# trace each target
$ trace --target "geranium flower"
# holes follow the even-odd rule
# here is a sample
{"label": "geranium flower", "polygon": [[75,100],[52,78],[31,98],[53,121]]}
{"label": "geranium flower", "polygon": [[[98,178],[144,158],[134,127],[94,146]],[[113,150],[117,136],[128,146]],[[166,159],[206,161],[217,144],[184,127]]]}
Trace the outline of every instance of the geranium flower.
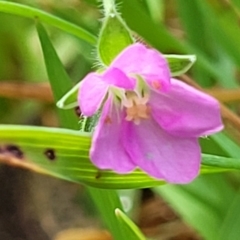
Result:
{"label": "geranium flower", "polygon": [[219,104],[215,99],[175,79],[170,79],[170,71],[164,57],[158,51],[146,47],[139,42],[126,48],[117,56],[109,67],[103,73],[90,73],[81,82],[78,100],[82,113],[87,116],[92,116],[100,110],[101,114],[99,121],[93,132],[92,144],[90,151],[90,160],[100,169],[111,169],[118,173],[127,173],[138,167],[153,177],[173,183],[186,183],[191,181],[197,176],[200,167],[201,153],[198,137],[209,135],[219,131],[223,128],[220,115]]}

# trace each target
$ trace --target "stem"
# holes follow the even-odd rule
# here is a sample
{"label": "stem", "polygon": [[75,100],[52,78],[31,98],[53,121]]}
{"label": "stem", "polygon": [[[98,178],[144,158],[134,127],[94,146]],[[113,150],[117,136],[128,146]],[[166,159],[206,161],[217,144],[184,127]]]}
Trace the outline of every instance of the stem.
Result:
{"label": "stem", "polygon": [[33,19],[38,19],[41,21],[58,28],[62,30],[78,37],[82,39],[91,44],[95,44],[96,42],[96,37],[84,29],[74,24],[57,17],[38,9],[24,5],[16,3],[1,1],[0,2],[0,12],[8,13]]}

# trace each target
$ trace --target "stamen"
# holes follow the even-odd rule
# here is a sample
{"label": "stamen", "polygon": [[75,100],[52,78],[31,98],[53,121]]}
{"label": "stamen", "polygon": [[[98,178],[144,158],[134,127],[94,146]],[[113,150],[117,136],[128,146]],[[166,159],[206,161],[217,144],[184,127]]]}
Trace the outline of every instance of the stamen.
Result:
{"label": "stamen", "polygon": [[148,119],[150,116],[150,108],[147,104],[149,98],[148,95],[143,96],[145,97],[140,97],[134,92],[128,92],[126,93],[127,99],[128,101],[132,103],[132,106],[127,105],[129,106],[124,105],[126,109],[126,118],[124,118],[128,121],[132,121],[136,124],[139,124],[141,119]]}

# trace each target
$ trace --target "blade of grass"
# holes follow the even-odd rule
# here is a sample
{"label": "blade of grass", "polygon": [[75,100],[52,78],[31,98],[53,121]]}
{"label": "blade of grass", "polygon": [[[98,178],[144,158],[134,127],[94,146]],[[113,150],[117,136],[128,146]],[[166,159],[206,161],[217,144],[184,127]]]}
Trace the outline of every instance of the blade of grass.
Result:
{"label": "blade of grass", "polygon": [[[222,76],[218,76],[216,80],[220,81],[223,86],[228,88],[237,86],[235,79],[233,70],[235,65],[232,58],[233,54],[237,56],[238,52],[235,50],[233,51],[232,43],[229,41],[231,35],[227,34],[223,27],[220,23],[222,19],[227,20],[228,25],[227,25],[230,29],[237,24],[232,21],[228,22],[230,19],[225,18],[230,14],[225,12],[220,16],[216,16],[214,10],[209,6],[209,4],[203,1],[180,0],[176,2],[178,7],[179,16],[186,33],[188,41],[195,50],[196,48],[197,52],[204,54],[207,59],[212,62],[212,66],[216,69],[221,69]],[[211,73],[210,75],[209,69],[196,68],[194,72],[194,77],[202,81],[198,81],[204,86],[211,86],[212,82]],[[195,21],[196,18],[199,21]],[[213,29],[210,32],[209,29]]]}
{"label": "blade of grass", "polygon": [[[219,71],[217,67],[207,55],[197,48],[192,44],[188,42],[177,40],[166,28],[163,24],[154,24],[152,20],[142,9],[139,1],[135,0],[130,1],[126,0],[123,0],[122,3],[121,11],[124,19],[130,28],[146,40],[150,44],[155,47],[159,50],[164,53],[185,54],[190,53],[196,55],[198,59],[197,63],[201,71],[207,71],[210,76],[215,79],[218,79],[222,82],[226,82],[226,78],[233,83],[234,79],[229,80],[229,76],[224,73],[226,72]],[[139,24],[139,19],[141,19],[141,24]],[[200,82],[201,79],[196,79]]]}
{"label": "blade of grass", "polygon": [[218,238],[216,239],[223,240],[227,240],[238,239],[240,234],[240,230],[239,226],[240,222],[240,210],[239,206],[240,198],[240,191],[238,191],[233,200],[231,204],[228,206],[229,208],[222,224],[221,224],[219,229],[220,229]]}
{"label": "blade of grass", "polygon": [[[89,150],[91,143],[91,138],[89,134],[71,130],[55,128],[34,127],[7,125],[0,125],[0,160],[11,165],[22,167],[41,173],[47,174],[74,182],[81,183],[99,188],[118,189],[143,188],[156,186],[164,184],[164,182],[150,177],[138,169],[128,174],[120,175],[108,170],[99,170],[92,164],[89,158]],[[234,170],[240,170],[240,158],[228,158],[206,154],[202,154],[202,173],[210,173]],[[9,150],[9,146],[14,146],[16,150],[13,152]],[[19,151],[21,156],[16,155],[18,149]]]}
{"label": "blade of grass", "polygon": [[146,3],[148,7],[149,11],[154,22],[158,24],[158,23],[163,21],[164,17],[165,3],[163,0],[154,1],[150,0],[146,0]]}
{"label": "blade of grass", "polygon": [[21,4],[17,3],[10,2],[4,1],[0,1],[0,12],[8,13],[33,19],[33,20],[37,20],[41,21],[58,28],[62,30],[78,37],[93,45],[96,43],[96,37],[84,29],[76,25],[57,17],[38,9]]}
{"label": "blade of grass", "polygon": [[[165,53],[173,53],[186,54],[187,52],[183,45],[177,40],[170,35],[162,23],[157,24],[153,23],[152,19],[143,11],[139,5],[139,1],[135,0],[123,0],[121,6],[121,10],[123,18],[131,29],[137,33],[147,41],[162,52]],[[140,23],[141,20],[141,25]]]}
{"label": "blade of grass", "polygon": [[234,196],[234,191],[229,186],[222,175],[210,175],[206,176],[202,176],[190,184],[183,186],[171,185],[167,185],[159,187],[154,190],[161,195],[182,217],[185,221],[196,229],[202,235],[203,239],[211,240],[214,239],[218,239],[218,234],[221,224],[222,220],[225,216],[225,213],[231,203]]}
{"label": "blade of grass", "polygon": [[118,219],[120,224],[121,224],[122,230],[123,228],[126,235],[127,237],[128,235],[128,240],[137,240],[135,239],[142,240],[146,240],[145,236],[144,236],[136,225],[132,222],[130,218],[119,209],[117,209],[116,208],[115,213]]}
{"label": "blade of grass", "polygon": [[[0,144],[1,161],[16,166],[27,168],[36,172],[43,173],[71,181],[101,188],[112,189],[136,188],[156,186],[164,182],[152,178],[139,170],[135,170],[132,174],[119,175],[111,171],[97,169],[90,161],[89,156],[89,150],[91,142],[91,138],[89,134],[71,130],[55,128],[32,127],[4,125],[0,125]],[[11,151],[7,151],[8,147],[6,146],[16,146],[23,154],[22,158],[11,153]]]}
{"label": "blade of grass", "polygon": [[[67,90],[71,89],[72,86],[71,81],[64,68],[59,68],[60,65],[62,65],[60,60],[53,47],[43,26],[39,23],[37,25],[37,29],[40,41],[43,51],[44,58],[49,78],[53,92],[54,97],[56,102],[65,94]],[[77,116],[76,115],[73,110],[67,110],[67,113],[63,110],[58,109],[58,111],[60,118],[61,125],[67,127],[74,129],[79,129]]]}

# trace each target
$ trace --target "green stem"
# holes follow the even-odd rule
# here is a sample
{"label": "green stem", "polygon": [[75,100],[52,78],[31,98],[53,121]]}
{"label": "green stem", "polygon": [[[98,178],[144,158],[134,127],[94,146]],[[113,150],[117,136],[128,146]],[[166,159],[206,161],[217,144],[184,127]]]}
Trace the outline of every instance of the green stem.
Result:
{"label": "green stem", "polygon": [[38,19],[41,21],[58,28],[62,30],[78,37],[82,39],[91,44],[95,44],[96,42],[96,37],[84,29],[76,25],[57,17],[38,9],[24,5],[16,3],[1,1],[0,2],[0,12],[8,13],[33,19]]}

